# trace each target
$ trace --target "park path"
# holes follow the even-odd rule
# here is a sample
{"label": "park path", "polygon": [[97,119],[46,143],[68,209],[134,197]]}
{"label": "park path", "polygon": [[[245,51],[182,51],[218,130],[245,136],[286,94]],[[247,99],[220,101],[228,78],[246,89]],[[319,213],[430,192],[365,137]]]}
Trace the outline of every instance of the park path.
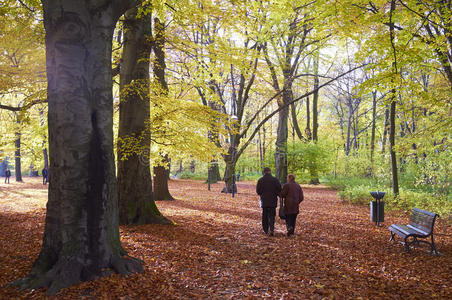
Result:
{"label": "park path", "polygon": [[[108,299],[281,299],[357,299],[361,297],[365,299],[443,299],[452,298],[452,244],[450,225],[437,223],[439,257],[433,257],[424,249],[417,249],[410,254],[403,253],[401,244],[387,242],[390,236],[386,227],[392,223],[406,223],[408,216],[388,213],[383,227],[375,227],[369,220],[368,207],[346,205],[340,201],[333,190],[323,187],[304,187],[305,199],[301,205],[295,236],[286,238],[284,223],[277,221],[274,237],[263,236],[260,224],[260,212],[253,182],[239,182],[236,197],[219,193],[224,184],[213,184],[211,191],[207,191],[207,185],[199,181],[181,180],[171,180],[170,189],[176,201],[157,202],[162,213],[174,222],[176,226],[150,225],[121,227],[122,243],[132,256],[144,259],[146,273],[124,278],[116,275],[93,282],[82,283],[59,294],[59,298]],[[0,211],[0,239],[2,246],[1,269],[11,272],[0,275],[0,285],[26,273],[38,253],[43,229],[44,207],[33,206],[29,211],[14,212],[11,205],[0,200],[0,208],[10,208]],[[40,298],[43,294],[42,290],[22,295],[11,288],[0,292],[9,297]],[[0,185],[0,192],[10,196]]]}

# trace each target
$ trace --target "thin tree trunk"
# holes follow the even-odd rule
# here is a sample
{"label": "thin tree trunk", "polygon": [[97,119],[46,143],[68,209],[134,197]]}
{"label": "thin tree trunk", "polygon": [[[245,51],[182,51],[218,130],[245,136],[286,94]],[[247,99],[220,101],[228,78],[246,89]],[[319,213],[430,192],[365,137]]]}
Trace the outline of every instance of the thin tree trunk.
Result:
{"label": "thin tree trunk", "polygon": [[[118,187],[119,209],[119,224],[148,224],[152,223],[165,224],[171,223],[162,216],[155,204],[153,196],[149,157],[150,151],[150,132],[146,125],[150,118],[150,101],[149,90],[150,78],[149,73],[151,45],[149,41],[152,36],[152,18],[150,14],[137,17],[137,9],[133,8],[124,14],[124,48],[122,54],[120,73],[120,93],[118,143]],[[128,145],[120,142],[131,137],[137,137],[137,145],[141,152],[128,154]]]}
{"label": "thin tree trunk", "polygon": [[[389,138],[390,142],[390,150],[391,160],[392,176],[393,192],[396,197],[399,193],[398,174],[397,161],[395,150],[395,130],[396,126],[395,122],[396,114],[396,90],[394,87],[391,92],[392,96],[390,108],[390,134]],[[396,51],[394,43],[395,33],[394,28],[394,24],[392,20],[392,15],[396,8],[396,0],[391,0],[390,15],[389,19],[390,33],[390,39],[394,54],[394,60],[392,65],[394,70],[394,74],[397,75],[398,73],[397,62]]]}
{"label": "thin tree trunk", "polygon": [[305,131],[306,137],[309,141],[310,140],[312,139],[312,134],[310,125],[311,121],[310,120],[311,116],[310,109],[310,100],[308,96],[306,99],[306,126]]}
{"label": "thin tree trunk", "polygon": [[317,90],[319,86],[319,78],[318,74],[319,64],[319,52],[317,51],[314,58],[314,87],[315,91],[313,95],[313,109],[312,113],[313,121],[312,128],[313,126],[312,136],[313,141],[318,141],[318,106],[319,90]]}
{"label": "thin tree trunk", "polygon": [[120,242],[115,164],[113,149],[113,106],[111,69],[112,37],[116,22],[119,17],[131,3],[127,1],[81,1],[70,0],[58,2],[43,0],[44,22],[46,33],[47,87],[50,160],[50,170],[53,178],[50,183],[43,242],[41,251],[28,276],[13,283],[22,288],[34,289],[48,287],[47,294],[51,296],[61,289],[84,281],[108,275],[113,271],[125,275],[143,271],[142,262],[127,255]]}
{"label": "thin tree trunk", "polygon": [[388,107],[386,107],[385,112],[384,128],[382,142],[382,153],[384,153],[386,149],[387,136],[389,131],[390,126],[389,125],[389,111]]}
{"label": "thin tree trunk", "polygon": [[22,182],[21,163],[21,140],[20,123],[21,123],[17,115],[16,118],[16,122],[18,125],[18,127],[15,134],[16,137],[15,142],[15,174],[16,182]]}
{"label": "thin tree trunk", "polygon": [[348,95],[347,101],[348,109],[347,132],[346,145],[346,155],[348,156],[350,152],[350,145],[351,143],[350,139],[351,133],[352,128],[350,127],[352,126],[353,110],[352,101]]}
{"label": "thin tree trunk", "polygon": [[[396,105],[395,96],[394,96],[392,101],[390,107],[390,131],[389,135],[390,147],[391,165],[392,171],[392,179],[393,191],[394,195],[399,195],[398,175],[397,160],[395,150],[395,125]],[[394,88],[394,90],[392,90],[393,96],[396,92]]]}
{"label": "thin tree trunk", "polygon": [[371,175],[375,174],[374,173],[374,161],[375,143],[376,123],[376,116],[377,96],[377,92],[373,90],[372,95],[372,117],[371,136],[370,151],[371,171]]}
{"label": "thin tree trunk", "polygon": [[297,136],[300,140],[304,140],[304,138],[298,123],[296,112],[295,104],[292,104],[290,105],[292,118],[293,129]]}

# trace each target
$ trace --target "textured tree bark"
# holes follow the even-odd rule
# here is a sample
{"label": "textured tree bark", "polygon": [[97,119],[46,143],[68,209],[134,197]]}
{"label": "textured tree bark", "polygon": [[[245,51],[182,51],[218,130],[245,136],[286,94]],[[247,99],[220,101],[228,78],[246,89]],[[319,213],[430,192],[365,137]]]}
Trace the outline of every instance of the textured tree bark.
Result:
{"label": "textured tree bark", "polygon": [[127,256],[126,252],[121,245],[119,235],[117,192],[113,146],[113,117],[111,68],[112,36],[116,21],[133,1],[87,1],[65,0],[53,1],[43,0],[44,21],[46,36],[47,80],[50,168],[52,179],[50,183],[44,234],[42,249],[28,276],[15,282],[22,289],[32,289],[48,287],[47,294],[53,295],[63,288],[76,284],[81,281],[90,280],[116,272],[125,275],[143,270],[141,261]]}
{"label": "textured tree bark", "polygon": [[[120,224],[148,224],[152,223],[165,224],[171,223],[162,216],[155,204],[153,196],[149,157],[150,151],[150,133],[147,127],[150,117],[150,79],[149,70],[152,45],[150,41],[152,34],[152,18],[150,14],[137,17],[137,9],[133,8],[127,11],[124,16],[124,46],[120,71],[120,91],[121,99],[119,107],[118,154],[118,185],[119,219]],[[140,149],[140,153],[133,153],[128,156],[123,155],[124,145],[120,141],[128,137],[138,138],[139,145],[135,145]]]}
{"label": "textured tree bark", "polygon": [[225,186],[223,190],[221,191],[224,193],[231,193],[234,191],[235,194],[237,192],[237,188],[233,181],[233,174],[236,174],[235,173],[237,158],[233,159],[232,149],[228,152],[231,153],[224,156],[225,164],[226,162],[225,169],[224,178]]}
{"label": "textured tree bark", "polygon": [[[15,174],[16,182],[22,182],[21,163],[21,134],[20,129],[18,129],[15,134],[16,137],[15,142]],[[20,125],[20,121],[21,120],[17,119],[17,124]]]}
{"label": "textured tree bark", "polygon": [[[278,119],[277,136],[275,146],[275,177],[279,179],[282,184],[286,183],[287,177],[287,148],[288,130],[288,126],[289,106],[288,105],[278,113]],[[286,85],[282,94],[282,103],[279,103],[280,106],[284,105],[288,103],[292,100],[292,93],[291,86]]]}

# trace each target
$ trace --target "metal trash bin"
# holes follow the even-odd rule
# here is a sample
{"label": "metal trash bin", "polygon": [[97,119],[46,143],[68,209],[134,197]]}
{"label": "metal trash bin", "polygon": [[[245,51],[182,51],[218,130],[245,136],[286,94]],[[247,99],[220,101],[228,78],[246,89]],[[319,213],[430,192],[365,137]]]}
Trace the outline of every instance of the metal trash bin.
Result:
{"label": "metal trash bin", "polygon": [[381,192],[377,191],[375,192],[370,192],[370,193],[375,200],[370,202],[370,216],[371,222],[375,222],[375,225],[379,226],[379,223],[384,222],[384,201],[381,201],[385,194],[385,192]]}

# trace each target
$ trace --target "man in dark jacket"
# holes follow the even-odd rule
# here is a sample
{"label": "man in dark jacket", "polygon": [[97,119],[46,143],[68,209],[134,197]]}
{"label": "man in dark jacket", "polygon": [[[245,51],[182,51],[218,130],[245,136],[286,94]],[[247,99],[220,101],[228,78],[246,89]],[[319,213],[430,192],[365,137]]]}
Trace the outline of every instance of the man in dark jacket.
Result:
{"label": "man in dark jacket", "polygon": [[9,183],[8,184],[10,183],[11,171],[8,169],[6,169],[5,174],[5,183]]}
{"label": "man in dark jacket", "polygon": [[43,183],[44,186],[48,181],[48,171],[45,167],[42,171]]}
{"label": "man in dark jacket", "polygon": [[256,191],[260,198],[262,210],[262,224],[263,230],[267,235],[268,231],[271,237],[274,233],[274,225],[276,212],[277,202],[277,198],[281,190],[281,185],[278,179],[271,175],[271,169],[265,166],[264,171],[264,176],[259,179],[256,187]]}

